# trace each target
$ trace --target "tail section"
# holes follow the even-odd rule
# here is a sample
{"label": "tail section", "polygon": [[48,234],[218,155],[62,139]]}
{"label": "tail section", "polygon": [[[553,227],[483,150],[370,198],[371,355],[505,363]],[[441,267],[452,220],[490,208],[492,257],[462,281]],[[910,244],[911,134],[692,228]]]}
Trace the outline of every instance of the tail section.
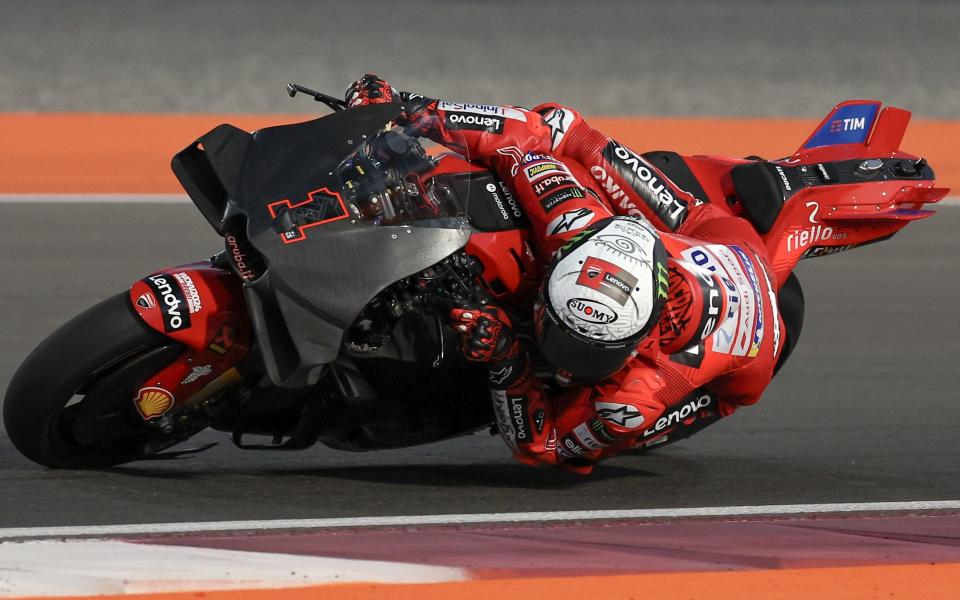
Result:
{"label": "tail section", "polygon": [[[800,259],[824,256],[888,239],[908,224],[935,214],[925,206],[939,202],[950,190],[936,186],[934,172],[925,160],[899,149],[911,116],[909,111],[893,107],[881,108],[880,102],[870,100],[851,100],[838,104],[823,120],[791,157],[770,163],[768,187],[773,186],[772,193],[783,200],[773,223],[763,237],[780,283],[784,281]],[[734,172],[734,183],[743,200],[743,194]]]}

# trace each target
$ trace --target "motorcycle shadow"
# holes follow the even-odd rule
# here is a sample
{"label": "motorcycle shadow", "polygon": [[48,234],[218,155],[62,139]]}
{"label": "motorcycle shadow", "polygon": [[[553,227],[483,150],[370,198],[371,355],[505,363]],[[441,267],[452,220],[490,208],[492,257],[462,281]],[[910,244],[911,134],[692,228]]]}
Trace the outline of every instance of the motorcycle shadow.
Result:
{"label": "motorcycle shadow", "polygon": [[[599,464],[589,476],[549,467],[533,467],[517,464],[498,463],[443,465],[424,463],[392,465],[352,465],[321,467],[255,467],[247,469],[234,467],[174,469],[152,467],[147,463],[132,464],[107,470],[115,474],[153,479],[208,481],[238,477],[290,483],[297,478],[377,484],[397,484],[418,487],[445,488],[480,487],[495,489],[550,489],[561,490],[616,481],[627,478],[670,479],[670,473],[688,470],[687,459],[660,455],[656,461],[642,461],[637,457],[623,457],[612,462]],[[640,462],[647,462],[642,468]]]}
{"label": "motorcycle shadow", "polygon": [[585,484],[631,477],[654,477],[659,474],[643,470],[603,464],[587,476],[548,467],[539,468],[513,464],[441,465],[418,464],[412,465],[344,467],[336,468],[300,469],[283,471],[282,475],[305,476],[368,483],[382,482],[427,487],[470,487],[537,489],[565,489]]}

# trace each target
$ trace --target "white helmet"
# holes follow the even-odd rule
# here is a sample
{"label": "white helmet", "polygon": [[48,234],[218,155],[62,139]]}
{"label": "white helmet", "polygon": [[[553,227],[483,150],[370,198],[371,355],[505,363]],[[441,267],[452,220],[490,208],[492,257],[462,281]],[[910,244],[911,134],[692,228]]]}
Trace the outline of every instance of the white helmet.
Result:
{"label": "white helmet", "polygon": [[597,222],[576,236],[554,256],[542,289],[542,309],[537,316],[537,331],[543,356],[556,367],[584,379],[598,379],[617,371],[630,356],[639,341],[648,334],[659,318],[668,293],[667,253],[658,234],[647,221],[632,217],[613,217]]}

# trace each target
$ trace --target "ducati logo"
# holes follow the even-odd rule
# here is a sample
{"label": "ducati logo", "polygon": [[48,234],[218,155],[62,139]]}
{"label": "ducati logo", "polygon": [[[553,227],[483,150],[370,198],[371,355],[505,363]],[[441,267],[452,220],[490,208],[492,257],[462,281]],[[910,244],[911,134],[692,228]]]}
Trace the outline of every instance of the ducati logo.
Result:
{"label": "ducati logo", "polygon": [[154,297],[151,293],[147,292],[140,295],[136,302],[139,307],[146,309],[151,309],[156,307],[156,301]]}

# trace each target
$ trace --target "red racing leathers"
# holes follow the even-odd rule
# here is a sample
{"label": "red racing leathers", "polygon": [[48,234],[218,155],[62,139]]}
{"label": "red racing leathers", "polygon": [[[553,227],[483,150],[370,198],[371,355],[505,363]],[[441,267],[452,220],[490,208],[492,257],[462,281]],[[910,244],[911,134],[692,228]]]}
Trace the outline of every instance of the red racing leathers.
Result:
{"label": "red racing leathers", "polygon": [[509,377],[493,376],[509,372],[501,363],[491,363],[491,383],[499,431],[520,462],[552,464],[586,472],[594,462],[640,446],[683,437],[742,406],[756,402],[771,379],[782,344],[783,326],[778,313],[771,267],[759,236],[747,222],[701,203],[675,185],[644,158],[589,126],[576,111],[557,105],[543,105],[533,112],[514,107],[446,102],[414,97],[404,104],[410,124],[421,124],[428,137],[494,169],[515,191],[536,235],[542,261],[547,261],[557,249],[586,226],[615,214],[647,217],[659,231],[671,259],[669,297],[658,326],[637,348],[637,356],[611,377],[547,396],[522,353],[513,353]]}

